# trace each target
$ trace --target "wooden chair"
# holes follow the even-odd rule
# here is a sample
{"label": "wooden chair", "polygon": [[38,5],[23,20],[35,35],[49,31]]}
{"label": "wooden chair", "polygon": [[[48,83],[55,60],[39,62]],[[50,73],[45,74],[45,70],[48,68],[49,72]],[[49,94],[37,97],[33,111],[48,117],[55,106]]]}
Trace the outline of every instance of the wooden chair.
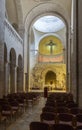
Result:
{"label": "wooden chair", "polygon": [[29,128],[30,126],[30,130],[49,130],[49,125],[45,123],[41,122],[31,122]]}
{"label": "wooden chair", "polygon": [[66,113],[59,113],[58,116],[58,123],[65,124],[73,125],[73,121],[74,117],[72,114]]}
{"label": "wooden chair", "polygon": [[45,106],[50,106],[55,108],[56,106],[54,102],[49,102],[51,101],[47,102],[46,102]]}
{"label": "wooden chair", "polygon": [[77,114],[76,117],[76,126],[78,126],[82,125],[82,114]]}
{"label": "wooden chair", "polygon": [[54,107],[46,106],[43,108],[42,107],[42,112],[51,112],[55,113],[56,111],[56,109]]}
{"label": "wooden chair", "polygon": [[46,123],[50,125],[51,125],[55,123],[56,123],[56,114],[55,114],[51,112],[43,112],[40,116],[41,123],[42,122]]}
{"label": "wooden chair", "polygon": [[80,114],[82,114],[82,109],[81,109],[77,107],[74,107],[69,109],[70,113],[75,115]]}
{"label": "wooden chair", "polygon": [[75,129],[71,126],[67,124],[55,124],[52,126],[52,130],[73,130]]}
{"label": "wooden chair", "polygon": [[78,125],[80,126],[77,126],[75,130],[82,130],[82,125]]}
{"label": "wooden chair", "polygon": [[[6,130],[6,123],[7,119],[4,115],[3,117],[0,111],[0,128],[1,128],[5,130]],[[3,127],[4,127],[5,128],[3,128]]]}
{"label": "wooden chair", "polygon": [[56,108],[57,112],[58,113],[69,113],[69,109],[66,107],[58,107]]}
{"label": "wooden chair", "polygon": [[9,119],[11,122],[14,116],[15,118],[16,116],[16,111],[13,110],[11,106],[6,104],[5,106],[5,103],[2,107],[2,112],[1,112],[3,116],[6,116],[8,120]]}

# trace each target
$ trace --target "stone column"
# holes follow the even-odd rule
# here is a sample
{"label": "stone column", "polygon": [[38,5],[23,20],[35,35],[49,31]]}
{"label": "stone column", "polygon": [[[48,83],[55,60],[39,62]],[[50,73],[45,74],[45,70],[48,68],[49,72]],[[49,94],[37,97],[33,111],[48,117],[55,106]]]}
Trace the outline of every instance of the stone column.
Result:
{"label": "stone column", "polygon": [[5,28],[4,24],[5,14],[5,0],[0,0],[0,98],[2,98],[5,93],[4,92],[4,32]]}
{"label": "stone column", "polygon": [[4,80],[5,84],[5,95],[9,94],[8,93],[9,87],[9,80],[10,68],[8,61],[6,64],[5,62],[5,82]]}
{"label": "stone column", "polygon": [[15,93],[16,91],[16,66],[12,64],[10,66],[10,93]]}
{"label": "stone column", "polygon": [[17,70],[17,92],[22,92],[23,90],[23,69],[18,67]]}
{"label": "stone column", "polygon": [[64,47],[63,50],[63,63],[66,64],[66,51]]}
{"label": "stone column", "polygon": [[72,91],[74,95],[79,106],[82,107],[82,100],[81,102],[82,96],[82,13],[81,15],[82,9],[82,0],[73,0],[74,4],[74,15],[73,19],[74,17],[73,23],[74,27],[73,30],[74,28],[73,33],[73,47],[72,62],[72,70],[71,68],[72,72],[72,84],[73,88],[72,86],[73,90]]}
{"label": "stone column", "polygon": [[28,75],[29,74],[25,73],[25,91],[28,92]]}
{"label": "stone column", "polygon": [[72,0],[73,7],[72,5],[73,9],[73,28],[72,32],[73,30],[72,35],[72,40],[73,48],[71,56],[71,77],[72,81],[71,79],[72,86],[71,91],[73,93],[75,101],[77,101],[77,85],[78,87],[77,82],[77,48],[76,35],[76,18],[77,20],[76,12],[76,8],[77,10],[76,5],[76,0]]}
{"label": "stone column", "polygon": [[17,91],[17,66],[15,66],[14,70],[15,68],[15,78],[14,76],[15,80],[14,78],[15,86],[15,94]]}
{"label": "stone column", "polygon": [[77,93],[77,98],[78,104],[81,108],[82,106],[82,100],[81,102],[82,98],[82,0],[76,0],[76,17],[77,15],[76,23],[76,39],[77,47],[76,45],[77,57],[77,92],[76,95]]}

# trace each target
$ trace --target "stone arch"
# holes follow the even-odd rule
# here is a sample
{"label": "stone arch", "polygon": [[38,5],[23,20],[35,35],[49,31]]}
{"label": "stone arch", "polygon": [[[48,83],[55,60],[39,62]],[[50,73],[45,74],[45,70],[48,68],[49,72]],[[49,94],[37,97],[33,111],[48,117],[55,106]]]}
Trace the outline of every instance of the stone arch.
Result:
{"label": "stone arch", "polygon": [[16,53],[14,49],[15,48],[11,48],[10,53],[10,74],[9,78],[10,76],[9,81],[10,79],[9,84],[9,93],[14,93],[16,89]]}
{"label": "stone arch", "polygon": [[[56,66],[51,65],[51,67],[48,63],[48,65],[44,65],[44,66],[41,70],[40,75],[41,73],[41,79],[43,82],[43,84],[42,89],[43,87],[43,90],[46,85],[49,86],[46,84],[45,83],[45,78],[47,73],[49,72],[53,72],[55,75],[55,81],[54,79],[55,83],[54,85],[53,83],[54,87],[53,85],[53,90],[57,90],[61,91],[59,90],[66,91],[67,90],[66,85],[66,79],[63,80],[64,86],[59,86],[59,82],[60,80],[61,82],[63,77],[61,77],[63,73],[64,73],[63,67],[65,66],[60,67],[60,65],[56,65]],[[61,80],[59,79],[61,78]],[[50,84],[48,85],[50,86]],[[59,76],[60,76],[60,77],[59,78]]]}
{"label": "stone arch", "polygon": [[[66,49],[68,49],[68,44],[69,44],[70,41],[68,39],[70,31],[70,19],[68,14],[65,10],[65,8],[64,8],[58,3],[50,2],[46,2],[48,3],[42,3],[33,8],[27,15],[25,21],[25,44],[24,42],[25,46],[24,45],[25,49],[27,48],[26,52],[24,53],[26,53],[25,56],[27,57],[24,57],[24,61],[26,61],[27,58],[27,62],[29,65],[29,42],[30,30],[34,22],[39,18],[46,15],[55,15],[61,19],[62,19],[66,26]],[[26,67],[25,69],[25,73],[28,73],[28,79],[29,77],[29,66],[24,66]],[[67,66],[67,74],[68,72],[68,57],[67,53],[68,55],[68,50],[67,51],[66,56],[67,62],[66,60]],[[28,85],[29,87],[29,83],[28,81]],[[44,8],[47,7],[49,8]],[[29,79],[28,80],[29,82]]]}
{"label": "stone arch", "polygon": [[17,92],[22,92],[23,90],[23,59],[21,55],[18,56],[18,61],[17,74]]}
{"label": "stone arch", "polygon": [[14,49],[15,48],[11,48],[10,53],[10,64],[16,65],[16,53]]}
{"label": "stone arch", "polygon": [[18,58],[18,66],[21,68],[23,68],[23,59],[21,55],[19,55]]}
{"label": "stone arch", "polygon": [[54,72],[49,70],[46,74],[45,77],[45,85],[47,85],[49,90],[51,90],[55,89],[56,79],[56,73],[54,73]]}
{"label": "stone arch", "polygon": [[[65,24],[67,26],[70,24],[69,17],[67,12],[65,8],[62,7],[59,3],[55,2],[54,4],[54,2],[50,3],[52,2],[48,2],[46,3],[41,3],[36,6],[29,11],[31,12],[28,12],[27,16],[26,14],[25,24],[25,28],[26,26],[28,27],[24,29],[27,30],[28,30],[33,23],[38,19],[43,16],[50,15],[54,15],[60,18],[61,20],[62,18],[62,20]],[[46,7],[48,8],[45,8]]]}

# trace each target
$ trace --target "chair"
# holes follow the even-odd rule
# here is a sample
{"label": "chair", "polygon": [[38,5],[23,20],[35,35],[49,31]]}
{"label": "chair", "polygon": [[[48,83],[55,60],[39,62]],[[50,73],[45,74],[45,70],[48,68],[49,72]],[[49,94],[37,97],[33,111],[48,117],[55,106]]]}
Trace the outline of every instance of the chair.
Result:
{"label": "chair", "polygon": [[57,113],[69,113],[69,109],[66,107],[57,107],[56,111],[57,109]]}
{"label": "chair", "polygon": [[29,128],[30,126],[30,130],[49,130],[49,125],[45,123],[41,122],[31,122]]}
{"label": "chair", "polygon": [[76,130],[82,130],[82,125],[80,125],[76,127]]}
{"label": "chair", "polygon": [[16,117],[16,111],[13,110],[11,106],[6,104],[5,106],[5,103],[2,107],[2,113],[1,111],[2,115],[2,116],[6,116],[8,120],[9,118],[10,120],[11,122],[12,120],[12,119],[15,115]]}
{"label": "chair", "polygon": [[42,107],[42,112],[54,112],[55,114],[56,110],[54,107],[46,106],[43,108]]}
{"label": "chair", "polygon": [[66,124],[73,125],[73,121],[74,117],[72,114],[64,113],[59,113],[58,116],[58,122],[64,124]]}
{"label": "chair", "polygon": [[55,114],[51,112],[43,112],[40,116],[40,118],[41,122],[48,123],[50,125],[54,124],[55,122],[56,124],[56,114]]}
{"label": "chair", "polygon": [[6,130],[6,123],[7,119],[4,115],[3,117],[0,111],[0,129],[2,125],[2,128],[3,126],[5,130]]}
{"label": "chair", "polygon": [[78,126],[82,125],[82,114],[77,114],[76,117],[76,126]]}
{"label": "chair", "polygon": [[78,104],[73,101],[67,101],[66,103],[66,107],[70,108],[77,107],[78,107]]}
{"label": "chair", "polygon": [[72,107],[74,108],[70,108],[70,113],[75,115],[80,114],[82,113],[82,109],[81,109],[77,107]]}
{"label": "chair", "polygon": [[55,108],[56,106],[54,102],[49,102],[51,101],[47,102],[46,102],[45,106],[50,106]]}
{"label": "chair", "polygon": [[65,124],[55,124],[52,126],[52,130],[74,130],[74,129],[71,125]]}
{"label": "chair", "polygon": [[57,101],[56,103],[56,107],[59,107],[66,106],[66,103],[62,101]]}

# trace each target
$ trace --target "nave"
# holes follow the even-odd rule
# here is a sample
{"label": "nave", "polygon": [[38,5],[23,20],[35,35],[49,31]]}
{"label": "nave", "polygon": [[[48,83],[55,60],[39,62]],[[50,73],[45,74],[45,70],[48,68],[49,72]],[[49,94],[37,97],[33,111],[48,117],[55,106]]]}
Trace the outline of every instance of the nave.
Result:
{"label": "nave", "polygon": [[[81,126],[82,128],[82,108],[79,108],[76,102],[74,102],[73,95],[70,93],[53,93],[48,95],[48,97],[44,92],[44,98],[41,94],[40,98],[39,96],[37,101],[36,99],[35,102],[30,102],[33,100],[29,100],[28,105],[26,109],[25,108],[22,115],[21,113],[17,119],[16,117],[16,120],[11,119],[13,120],[9,123],[11,124],[8,124],[8,120],[7,119],[6,126],[6,130],[38,130],[41,128],[39,127],[38,129],[34,128],[30,129],[30,126],[32,122],[41,122],[48,123],[49,127],[52,128],[53,124],[57,125],[64,124],[70,125],[73,129],[74,130],[80,130],[75,128],[77,128],[77,126]],[[5,125],[4,128],[0,127],[0,130],[5,130]],[[38,125],[34,126],[37,127],[37,126]],[[59,130],[61,129],[56,129]]]}

